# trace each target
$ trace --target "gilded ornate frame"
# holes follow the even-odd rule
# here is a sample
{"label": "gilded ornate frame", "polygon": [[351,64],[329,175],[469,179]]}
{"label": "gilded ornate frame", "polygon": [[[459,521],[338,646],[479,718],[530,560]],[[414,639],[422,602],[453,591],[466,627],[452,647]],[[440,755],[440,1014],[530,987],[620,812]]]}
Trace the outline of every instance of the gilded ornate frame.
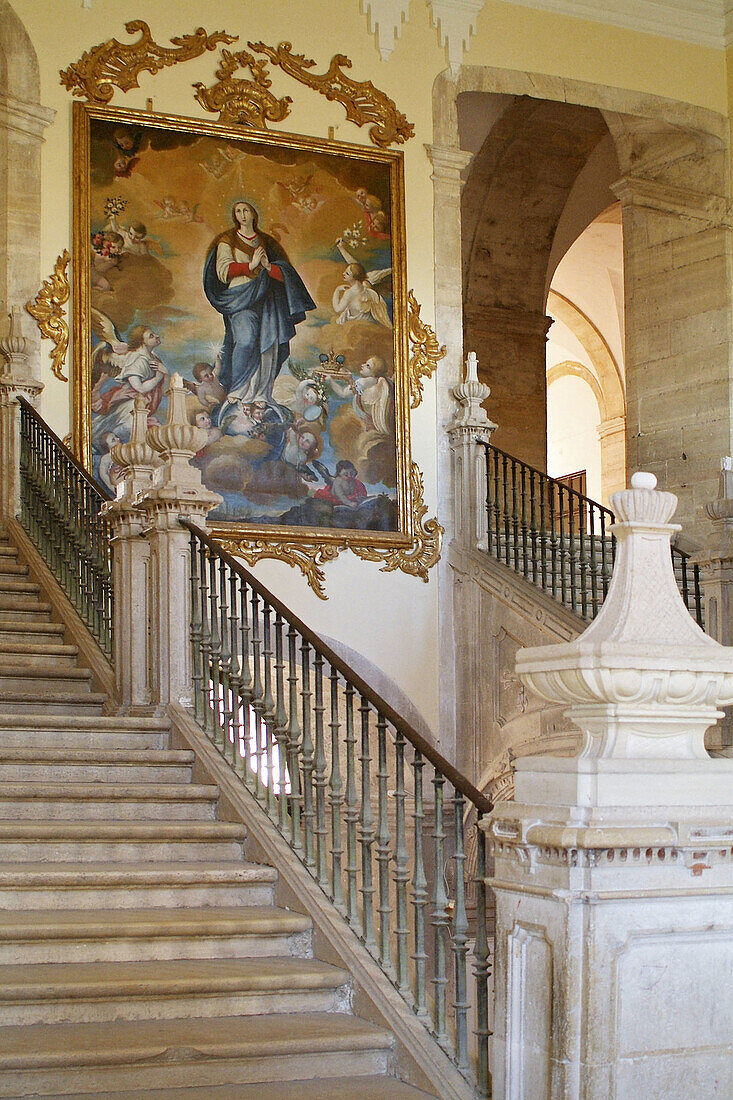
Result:
{"label": "gilded ornate frame", "polygon": [[91,470],[91,268],[90,257],[91,189],[90,180],[91,124],[94,119],[221,138],[238,146],[278,147],[382,164],[389,178],[393,292],[393,326],[398,527],[394,532],[336,528],[212,522],[210,530],[232,550],[253,559],[269,555],[299,567],[320,596],[323,578],[316,564],[332,558],[343,549],[350,549],[361,557],[382,562],[385,569],[403,568],[427,581],[427,570],[439,557],[441,528],[435,519],[422,523],[426,510],[421,491],[422,479],[410,456],[410,408],[419,403],[419,375],[431,373],[442,348],[425,368],[423,349],[416,347],[410,358],[410,338],[415,346],[415,322],[419,325],[419,307],[407,293],[403,163],[401,152],[287,134],[248,130],[188,118],[76,103],[74,107],[74,395],[74,448],[86,468]]}

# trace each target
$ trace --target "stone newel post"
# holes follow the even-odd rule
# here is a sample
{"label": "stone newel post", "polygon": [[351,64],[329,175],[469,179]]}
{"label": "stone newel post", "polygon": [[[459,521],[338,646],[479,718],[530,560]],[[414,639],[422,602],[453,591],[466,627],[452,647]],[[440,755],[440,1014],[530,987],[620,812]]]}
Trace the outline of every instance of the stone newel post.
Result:
{"label": "stone newel post", "polygon": [[459,406],[448,429],[452,459],[452,480],[454,491],[454,531],[456,540],[469,549],[485,548],[487,527],[486,508],[486,463],[482,442],[488,442],[496,426],[490,420],[481,403],[490,396],[490,388],[478,380],[476,354],[470,351],[467,359],[465,381],[453,388],[452,392]]}
{"label": "stone newel post", "polygon": [[176,373],[170,383],[168,417],[165,425],[156,424],[148,429],[147,442],[161,455],[162,463],[153,473],[151,486],[139,497],[139,505],[144,514],[144,533],[150,546],[149,588],[151,635],[150,642],[151,685],[153,700],[158,706],[174,703],[191,705],[192,687],[189,638],[190,620],[189,535],[179,522],[182,517],[203,527],[206,514],[223,499],[203,486],[200,471],[189,462],[206,441],[206,431],[190,424],[186,413],[185,392],[181,378]]}
{"label": "stone newel post", "polygon": [[19,307],[13,307],[9,319],[9,330],[6,336],[0,340],[0,469],[2,473],[0,480],[0,520],[17,516],[20,509],[20,410],[16,397],[23,396],[34,405],[44,385],[31,375],[28,342],[22,332],[22,313]]}
{"label": "stone newel post", "polygon": [[126,712],[149,708],[152,702],[148,624],[150,612],[148,586],[150,547],[143,535],[144,515],[138,505],[139,496],[150,488],[154,469],[160,465],[160,458],[147,441],[147,409],[144,397],[139,394],[135,401],[130,442],[114,447],[112,453],[115,463],[124,468],[124,476],[118,485],[116,499],[102,507],[111,527],[113,552],[113,573],[115,596],[115,674],[121,709]]}
{"label": "stone newel post", "polygon": [[494,1085],[497,1096],[523,1098],[633,1097],[664,1100],[679,1093],[680,1082],[693,1082],[696,1096],[733,1095],[733,761],[709,759],[703,745],[705,730],[720,718],[719,706],[733,702],[733,652],[700,631],[684,606],[675,583],[669,549],[676,497],[656,490],[652,474],[636,474],[631,489],[612,496],[618,551],[612,583],[600,615],[574,643],[520,650],[516,669],[529,689],[553,703],[566,703],[568,716],[584,731],[585,743],[578,759],[526,758],[516,762],[515,802],[499,803],[485,826],[495,859],[493,886],[497,901]]}

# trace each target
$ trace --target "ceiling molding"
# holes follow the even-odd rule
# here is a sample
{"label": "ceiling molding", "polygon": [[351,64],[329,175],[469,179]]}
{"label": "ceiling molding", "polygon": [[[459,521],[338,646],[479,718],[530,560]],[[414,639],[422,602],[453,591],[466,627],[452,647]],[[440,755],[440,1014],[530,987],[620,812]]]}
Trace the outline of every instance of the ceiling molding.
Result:
{"label": "ceiling molding", "polygon": [[505,0],[505,2],[666,37],[715,48],[722,49],[733,43],[733,3],[729,0],[606,0],[600,5],[597,0]]}

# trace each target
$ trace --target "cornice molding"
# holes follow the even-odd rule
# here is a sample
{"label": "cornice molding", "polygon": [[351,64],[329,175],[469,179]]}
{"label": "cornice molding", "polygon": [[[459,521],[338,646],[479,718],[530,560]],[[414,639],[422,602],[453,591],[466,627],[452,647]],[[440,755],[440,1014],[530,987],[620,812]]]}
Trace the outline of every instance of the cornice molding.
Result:
{"label": "cornice molding", "polygon": [[722,50],[733,42],[733,7],[730,0],[645,0],[641,4],[636,0],[608,0],[601,6],[594,0],[507,0],[508,3],[552,12],[577,18],[671,38]]}

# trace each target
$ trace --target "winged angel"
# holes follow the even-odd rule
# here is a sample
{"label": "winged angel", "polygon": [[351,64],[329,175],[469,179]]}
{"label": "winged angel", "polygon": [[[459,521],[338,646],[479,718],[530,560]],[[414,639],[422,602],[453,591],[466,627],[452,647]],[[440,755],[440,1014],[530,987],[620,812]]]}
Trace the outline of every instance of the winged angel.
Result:
{"label": "winged angel", "polygon": [[157,410],[166,389],[169,372],[155,351],[161,344],[161,337],[147,325],[139,324],[132,327],[125,342],[121,339],[109,317],[98,309],[91,308],[92,330],[100,340],[92,352],[92,383],[91,406],[93,414],[93,441],[97,444],[111,432],[122,440],[129,439],[135,400],[138,395],[143,395],[149,420]]}
{"label": "winged angel", "polygon": [[344,324],[353,320],[372,320],[387,328],[393,328],[385,301],[374,287],[385,279],[391,274],[391,267],[372,271],[367,271],[346,248],[343,239],[339,238],[335,244],[347,265],[342,276],[343,282],[333,293],[333,308],[337,316],[337,323]]}

